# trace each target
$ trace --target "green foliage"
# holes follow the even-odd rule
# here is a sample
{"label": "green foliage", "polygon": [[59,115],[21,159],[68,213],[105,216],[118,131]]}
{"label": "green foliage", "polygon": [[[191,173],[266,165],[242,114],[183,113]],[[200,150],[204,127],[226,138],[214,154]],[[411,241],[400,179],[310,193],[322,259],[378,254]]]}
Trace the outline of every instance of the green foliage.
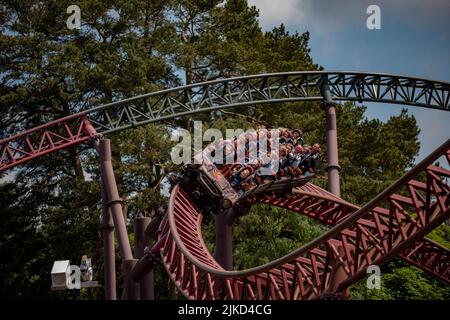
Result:
{"label": "green foliage", "polygon": [[450,296],[450,288],[437,280],[431,278],[415,267],[407,266],[405,263],[398,260],[395,260],[382,270],[381,277],[381,289],[368,289],[366,286],[366,279],[362,280],[352,287],[350,291],[352,299],[359,300],[437,300],[448,300]]}
{"label": "green foliage", "polygon": [[448,225],[442,224],[427,235],[428,238],[442,245],[447,248],[450,248],[450,225]]}
{"label": "green foliage", "polygon": [[[148,125],[123,132],[114,137],[112,142],[113,156],[113,164],[116,177],[119,187],[119,192],[127,202],[128,215],[130,219],[140,215],[147,216],[152,216],[152,212],[158,207],[167,201],[167,191],[162,182],[169,172],[177,170],[170,160],[170,152],[172,147],[175,143],[170,140],[170,129],[162,126]],[[94,176],[96,180],[100,179],[96,156],[89,158],[90,166],[88,172]]]}
{"label": "green foliage", "polygon": [[239,224],[235,227],[233,231],[235,246],[234,253],[235,263],[238,269],[251,268],[277,259],[300,247],[320,235],[326,228],[306,217],[284,209],[259,205],[253,206],[250,213],[240,218]]}
{"label": "green foliage", "polygon": [[[27,197],[27,187],[10,184],[3,184],[0,188],[0,199],[2,204],[1,217],[1,223],[0,249],[2,260],[0,267],[1,274],[5,275],[1,280],[1,296],[11,298],[25,298],[30,299],[71,297],[72,293],[62,292],[50,292],[51,281],[50,276],[53,261],[69,259],[77,265],[81,259],[81,255],[86,254],[93,258],[94,266],[94,274],[97,279],[102,279],[101,263],[102,259],[102,240],[100,232],[98,207],[88,207],[98,192],[96,184],[86,183],[75,185],[64,181],[60,183],[61,193],[52,197],[55,202],[64,201],[64,207],[49,207],[37,208],[41,194],[37,189],[32,196]],[[98,290],[89,292],[88,298],[100,298],[103,294]]]}
{"label": "green foliage", "polygon": [[402,110],[399,116],[392,117],[385,123],[375,119],[369,121],[364,116],[365,108],[349,105],[337,108],[339,135],[338,139],[339,149],[339,161],[342,168],[342,193],[345,199],[355,204],[363,205],[394,181],[403,175],[406,170],[411,167],[418,153],[420,145],[418,141],[419,130],[415,118],[407,114],[406,110]]}

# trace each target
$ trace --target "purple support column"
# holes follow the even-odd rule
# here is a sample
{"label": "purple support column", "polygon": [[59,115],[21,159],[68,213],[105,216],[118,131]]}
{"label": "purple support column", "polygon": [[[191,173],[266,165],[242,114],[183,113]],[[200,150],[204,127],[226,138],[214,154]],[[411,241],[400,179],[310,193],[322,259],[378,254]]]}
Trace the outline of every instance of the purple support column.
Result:
{"label": "purple support column", "polygon": [[228,220],[227,216],[231,213],[229,211],[234,209],[230,209],[226,212],[223,212],[215,217],[215,250],[214,257],[217,262],[226,270],[233,270],[232,245],[232,227],[228,224]]}
{"label": "purple support column", "polygon": [[334,104],[326,103],[325,104],[326,121],[327,131],[327,145],[328,163],[327,167],[328,177],[328,188],[330,192],[339,197],[340,197],[340,182],[339,175],[340,167],[338,163],[338,146],[337,137],[336,114],[336,110]]}
{"label": "purple support column", "polygon": [[336,112],[335,104],[334,104],[328,84],[327,78],[323,78],[321,88],[321,93],[324,98],[323,104],[326,116],[326,131],[327,147],[328,163],[327,167],[328,177],[328,190],[336,196],[340,197],[340,187],[339,174],[340,168],[338,160],[338,146],[337,135]]}
{"label": "purple support column", "polygon": [[[152,218],[146,217],[138,217],[134,219],[135,252],[135,257],[140,260],[144,255],[144,251],[145,247],[149,245],[150,240],[146,234],[145,231],[150,223]],[[154,300],[154,275],[153,270],[140,280],[140,300]]]}
{"label": "purple support column", "polygon": [[102,198],[102,222],[103,234],[104,256],[104,280],[105,300],[116,300],[116,280],[115,259],[114,236],[114,227],[112,219],[108,205],[108,200],[105,188],[101,182]]}
{"label": "purple support column", "polygon": [[132,260],[133,258],[131,248],[129,241],[121,205],[122,200],[119,196],[115,178],[111,161],[111,148],[109,139],[104,139],[99,141],[99,148],[102,170],[102,177],[104,184],[107,197],[109,201],[110,208],[116,232],[118,239],[122,260]]}
{"label": "purple support column", "polygon": [[119,244],[120,252],[122,260],[122,269],[124,273],[124,290],[123,299],[132,299],[138,297],[139,286],[131,280],[131,275],[129,274],[138,260],[133,259],[132,253],[121,205],[122,200],[119,196],[111,160],[111,147],[109,139],[101,139],[98,144],[97,150],[100,156],[101,164],[102,181],[108,201],[108,204],[111,214]]}
{"label": "purple support column", "polygon": [[129,260],[124,260],[122,264],[122,270],[124,278],[124,288],[122,296],[122,300],[140,300],[140,288],[139,283],[134,282],[132,278],[132,271],[133,269],[136,265],[138,260],[136,259],[127,259]]}
{"label": "purple support column", "polygon": [[[327,147],[328,163],[327,167],[328,179],[328,191],[329,191],[340,198],[340,184],[339,173],[340,169],[338,158],[337,124],[336,119],[336,111],[335,104],[332,97],[328,83],[328,79],[326,77],[322,79],[322,83],[320,88],[323,99],[324,97],[323,105],[326,116],[326,131]],[[332,268],[329,285],[324,292],[322,298],[327,299],[330,295],[337,299],[348,296],[348,291],[344,289],[344,292],[337,292],[339,284],[345,279],[346,275],[341,264],[337,261],[335,261]],[[342,246],[338,246],[339,255],[343,255],[344,251]]]}

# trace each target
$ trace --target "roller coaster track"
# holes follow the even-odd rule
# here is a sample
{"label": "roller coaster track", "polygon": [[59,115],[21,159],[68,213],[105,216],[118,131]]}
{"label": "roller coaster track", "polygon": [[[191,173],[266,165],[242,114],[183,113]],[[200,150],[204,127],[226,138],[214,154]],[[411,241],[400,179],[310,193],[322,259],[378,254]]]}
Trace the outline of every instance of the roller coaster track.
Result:
{"label": "roller coaster track", "polygon": [[[310,183],[300,188],[293,190],[295,196],[289,197],[262,196],[258,200],[262,203],[287,209],[307,216],[325,225],[332,226],[336,225],[361,208],[346,201],[315,185]],[[450,284],[450,250],[427,238],[423,238],[401,253],[400,257],[407,262],[440,279],[445,283]],[[394,194],[391,198],[402,203],[410,204],[411,202],[405,198]],[[368,219],[365,224],[374,226]],[[378,208],[381,211],[388,214],[384,209]]]}
{"label": "roller coaster track", "polygon": [[[275,103],[324,100],[320,91],[325,87],[329,89],[335,101],[355,101],[380,102],[415,106],[450,111],[450,83],[391,74],[348,72],[309,71],[266,74],[223,79],[174,88],[151,93],[89,109],[39,126],[0,141],[0,172],[46,154],[88,141],[94,134],[106,134],[142,125],[202,112],[237,107]],[[92,127],[86,125],[90,123]]]}
{"label": "roller coaster track", "polygon": [[369,265],[382,265],[397,255],[431,273],[448,283],[450,279],[449,251],[428,240],[422,240],[424,236],[450,217],[450,187],[447,182],[450,171],[433,165],[442,156],[450,163],[450,139],[424,160],[360,209],[311,184],[301,187],[292,198],[280,198],[272,196],[261,197],[260,202],[275,205],[306,214],[334,227],[315,240],[283,257],[261,266],[241,271],[226,271],[217,263],[209,252],[202,238],[200,227],[202,216],[187,194],[177,186],[173,189],[170,199],[168,213],[162,222],[160,237],[155,249],[160,251],[161,259],[167,271],[179,290],[189,299],[317,299],[329,285],[333,265],[339,263],[347,276],[339,285],[339,290],[343,290],[363,277]]}
{"label": "roller coaster track", "polygon": [[[346,280],[340,284],[340,289],[344,289],[362,277],[368,264],[382,264],[396,255],[449,283],[449,251],[423,237],[449,217],[449,186],[442,180],[450,175],[447,170],[433,166],[434,160],[443,155],[449,160],[449,141],[364,207],[359,208],[311,184],[307,184],[290,197],[276,197],[267,195],[258,199],[259,202],[291,209],[333,227],[322,236],[303,247],[269,264],[242,271],[224,271],[209,253],[202,239],[200,227],[201,215],[186,193],[176,186],[170,200],[170,210],[160,227],[160,239],[153,249],[161,253],[162,260],[173,281],[186,297],[194,299],[306,299],[318,297],[328,285],[333,264],[341,264],[347,275]],[[334,101],[379,102],[415,106],[450,111],[450,83],[391,74],[352,72],[309,71],[266,74],[217,80],[159,91],[89,109],[55,120],[6,138],[0,141],[0,173],[44,155],[90,141],[95,137],[143,125],[203,112],[256,105],[304,101],[323,101],[323,90],[328,88]],[[426,177],[425,183],[414,180],[419,173]]]}

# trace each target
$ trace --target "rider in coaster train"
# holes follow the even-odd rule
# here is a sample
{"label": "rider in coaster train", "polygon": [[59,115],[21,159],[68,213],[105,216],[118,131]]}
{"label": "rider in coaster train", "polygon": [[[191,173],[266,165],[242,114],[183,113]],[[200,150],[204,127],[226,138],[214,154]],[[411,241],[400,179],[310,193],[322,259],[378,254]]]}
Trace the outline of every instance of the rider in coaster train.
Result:
{"label": "rider in coaster train", "polygon": [[223,164],[228,164],[234,162],[235,154],[234,141],[230,140],[224,140],[224,147],[223,160]]}
{"label": "rider in coaster train", "polygon": [[254,175],[257,170],[261,168],[261,162],[258,158],[254,162],[246,164],[241,167],[234,172],[231,178],[231,183],[230,183],[232,187],[242,189],[240,190],[244,192],[250,188],[253,182]]}
{"label": "rider in coaster train", "polygon": [[285,160],[283,166],[284,174],[287,175],[293,176],[294,174],[294,169],[291,164],[293,157],[294,157],[293,152],[294,147],[290,144],[286,144],[286,151],[287,149]]}
{"label": "rider in coaster train", "polygon": [[297,177],[301,176],[303,172],[302,171],[300,167],[299,169],[299,165],[304,157],[306,156],[307,150],[301,144],[297,144],[299,145],[296,145],[291,154],[289,154],[289,166],[287,167],[289,175],[295,175],[293,176]]}
{"label": "rider in coaster train", "polygon": [[217,157],[214,159],[219,161],[219,163],[215,162],[216,165],[218,169],[220,169],[224,163],[223,158],[223,157],[225,150],[225,140],[221,138],[221,139],[218,140],[214,142],[215,148],[215,156]]}
{"label": "rider in coaster train", "polygon": [[316,164],[317,161],[320,160],[320,153],[321,149],[320,145],[317,143],[310,147],[305,145],[305,147],[309,151],[303,156],[301,161],[299,165],[300,168],[305,175],[306,176],[310,174],[310,173],[314,173]]}
{"label": "rider in coaster train", "polygon": [[280,145],[279,152],[279,171],[278,173],[279,177],[283,177],[285,174],[285,169],[288,163],[288,159],[287,158],[288,154],[288,150],[286,146],[284,145]]}
{"label": "rider in coaster train", "polygon": [[[232,187],[241,194],[249,190],[254,186],[268,180],[272,180],[286,176],[295,177],[305,176],[314,172],[316,162],[320,159],[320,144],[314,144],[311,148],[307,145],[303,145],[302,131],[298,129],[265,129],[254,132],[247,132],[235,137],[231,140],[225,140],[221,139],[204,149],[203,155],[209,158],[210,162],[217,162],[216,167],[221,168],[220,160],[230,168],[226,176]],[[278,152],[274,152],[271,147],[276,141],[279,147]],[[273,140],[277,137],[278,141]],[[265,142],[261,142],[266,138]]]}
{"label": "rider in coaster train", "polygon": [[250,141],[248,145],[248,148],[246,148],[245,153],[245,161],[250,163],[254,161],[258,156],[258,149],[257,142],[255,141]]}
{"label": "rider in coaster train", "polygon": [[280,129],[280,136],[279,141],[280,145],[283,144],[292,144],[291,134],[289,130],[284,128],[285,129]]}
{"label": "rider in coaster train", "polygon": [[[268,157],[263,158],[262,165],[260,169],[256,174],[258,178],[258,176],[264,181],[271,180],[275,180],[277,176],[277,171],[275,167],[277,166],[277,162],[279,162],[279,160],[277,156],[277,153],[272,153],[270,150],[267,156]],[[262,172],[266,173],[267,174],[262,174]]]}
{"label": "rider in coaster train", "polygon": [[209,161],[214,162],[212,161],[216,158],[215,157],[217,150],[216,146],[212,145],[210,145],[206,147],[203,152],[203,157],[208,158]]}
{"label": "rider in coaster train", "polygon": [[291,138],[293,145],[302,145],[304,144],[303,133],[300,129],[295,129],[291,131]]}

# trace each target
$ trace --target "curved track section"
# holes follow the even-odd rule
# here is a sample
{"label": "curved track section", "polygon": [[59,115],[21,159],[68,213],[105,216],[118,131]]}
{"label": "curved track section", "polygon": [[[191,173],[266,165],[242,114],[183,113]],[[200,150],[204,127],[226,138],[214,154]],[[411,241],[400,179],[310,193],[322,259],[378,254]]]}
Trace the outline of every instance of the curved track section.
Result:
{"label": "curved track section", "polygon": [[[427,240],[420,242],[425,235],[450,217],[450,187],[447,180],[450,176],[450,171],[434,166],[433,162],[444,156],[450,164],[450,139],[422,162],[363,207],[359,209],[344,202],[336,202],[326,210],[318,210],[322,220],[335,227],[303,247],[279,259],[258,267],[240,271],[224,271],[212,257],[202,239],[200,228],[201,214],[185,193],[177,185],[171,193],[168,213],[161,225],[160,242],[161,246],[160,251],[162,260],[171,278],[182,293],[190,299],[307,299],[317,298],[329,285],[333,265],[339,264],[345,273],[346,279],[340,283],[338,289],[342,290],[364,277],[367,266],[374,264],[381,265],[403,252],[403,257],[425,268],[436,271],[440,278],[448,282],[449,274],[448,253],[443,255],[439,248]],[[331,198],[314,185],[308,184],[290,200],[301,204],[305,203],[295,196],[301,196],[301,191],[317,194],[316,198],[333,202]],[[436,247],[441,260],[436,263],[425,263],[421,260],[436,256]],[[282,206],[292,209],[301,207],[291,202]],[[275,197],[260,201],[275,204]],[[304,207],[298,211],[307,211]],[[340,206],[343,210],[335,210]]]}
{"label": "curved track section", "polygon": [[[298,213],[303,214],[323,224],[330,226],[335,226],[361,208],[348,202],[313,184],[308,184],[301,188],[293,189],[294,195],[290,197],[284,197],[266,196],[258,198],[258,202],[291,210]],[[450,250],[427,238],[419,240],[402,252],[399,257],[407,262],[436,277],[450,285]],[[392,198],[404,203],[411,204],[412,202],[405,197],[399,198],[396,194]],[[381,213],[385,215],[390,214],[385,210],[378,208]],[[363,223],[376,227],[368,220]]]}
{"label": "curved track section", "polygon": [[307,71],[266,74],[215,80],[151,93],[93,108],[43,125],[0,141],[0,172],[35,158],[63,148],[85,142],[93,132],[84,128],[80,131],[80,124],[86,121],[92,124],[95,133],[106,134],[138,126],[191,114],[234,107],[243,107],[252,105],[274,103],[323,100],[321,91],[329,89],[335,101],[377,102],[408,105],[450,111],[450,83],[446,82],[391,74],[352,72]]}

